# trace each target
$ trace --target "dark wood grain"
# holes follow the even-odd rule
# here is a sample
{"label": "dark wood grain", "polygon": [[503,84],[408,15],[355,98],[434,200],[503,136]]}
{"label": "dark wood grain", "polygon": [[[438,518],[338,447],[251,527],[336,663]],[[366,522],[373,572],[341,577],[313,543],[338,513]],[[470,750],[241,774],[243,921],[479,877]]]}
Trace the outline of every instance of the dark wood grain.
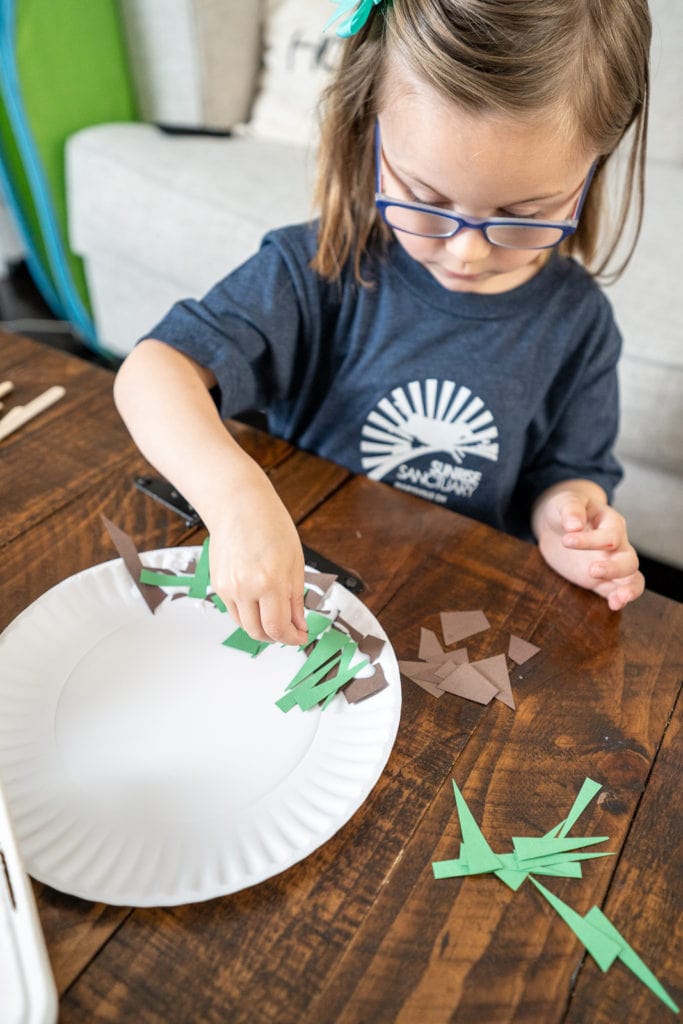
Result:
{"label": "dark wood grain", "polygon": [[21,532],[70,501],[93,481],[113,471],[128,443],[128,436],[113,406],[111,395],[113,375],[107,371],[56,351],[26,353],[19,364],[6,367],[7,343],[0,340],[0,379],[10,374],[16,388],[6,401],[6,408],[25,404],[54,384],[62,384],[66,390],[64,398],[0,442],[0,494],[2,502],[2,515],[0,519],[0,544],[6,543]]}
{"label": "dark wood grain", "polygon": [[[124,1020],[137,1009],[149,1020],[181,1021],[188,1019],[199,990],[202,1021],[298,1021],[362,925],[394,861],[399,857],[442,780],[451,769],[456,751],[463,746],[483,711],[453,701],[432,717],[424,714],[423,692],[415,688],[407,693],[399,737],[385,772],[366,803],[329,843],[282,875],[255,888],[203,906],[191,906],[165,911],[134,911],[139,931],[125,928],[115,936],[85,975],[71,988],[62,1005],[63,1021],[76,1021],[89,1014],[114,1013],[114,1019]],[[174,957],[174,982],[163,991],[143,992],[145,981],[167,957]],[[115,983],[122,970],[132,971],[138,981],[126,991]],[[217,959],[229,962],[217,985]],[[219,932],[221,955],[217,954],[214,936]]]}
{"label": "dark wood grain", "polygon": [[[407,850],[328,984],[303,1020],[312,1023],[323,1007],[333,1021],[478,1022],[563,1020],[574,973],[585,958],[582,946],[527,882],[516,894],[491,877],[434,881],[430,862],[456,856],[460,839],[451,785],[448,777]],[[609,848],[619,850],[627,835],[656,752],[652,737],[663,732],[680,688],[680,632],[683,625],[683,609],[672,611],[668,602],[647,594],[639,608],[639,618],[650,620],[651,656],[632,673],[622,655],[622,627],[606,627],[605,651],[574,650],[571,635],[564,640],[565,650],[527,664],[524,680],[515,687],[519,710],[514,714],[500,704],[489,709],[454,767],[454,775],[493,849],[509,852],[511,836],[542,834],[563,818],[586,775],[603,784],[603,791],[581,820],[580,834],[609,835]],[[618,862],[604,859],[586,867],[583,881],[550,879],[547,886],[582,914],[595,903],[601,906]],[[641,1017],[628,1015],[629,997],[623,997],[623,1016],[605,1016],[605,1020],[660,1021],[662,1009],[654,1000]],[[658,917],[654,913],[643,930],[661,951]],[[675,973],[677,965],[665,956],[658,969]],[[635,979],[628,992],[635,998],[638,985]],[[591,619],[605,613],[590,606]],[[680,817],[671,830],[680,836]],[[578,1014],[576,1022],[595,1019]]]}
{"label": "dark wood grain", "polygon": [[13,379],[14,369],[27,359],[34,359],[38,350],[45,350],[46,346],[40,346],[35,342],[21,335],[10,333],[0,328],[0,373],[2,373],[2,379]]}
{"label": "dark wood grain", "polygon": [[[683,918],[681,914],[680,895],[683,890],[683,852],[681,841],[681,822],[683,818],[683,792],[680,781],[683,776],[683,710],[679,697],[649,778],[641,793],[636,815],[611,882],[603,910],[660,981],[678,1006],[683,1006]],[[585,959],[573,992],[565,1024],[610,1024],[614,1021],[661,1022],[675,1019],[674,1015],[619,962],[604,976],[589,957]],[[683,665],[679,664],[677,670],[679,678],[683,675]]]}
{"label": "dark wood grain", "polygon": [[[240,423],[229,427],[269,474],[307,544],[361,574],[368,588],[364,598],[387,631],[399,659],[416,658],[422,624],[439,632],[439,611],[485,609],[492,628],[465,641],[471,660],[506,651],[510,632],[540,645],[541,653],[511,673],[517,712],[495,702],[487,708],[447,695],[437,700],[405,679],[399,734],[385,770],[367,801],[330,841],[291,869],[251,889],[205,903],[154,909],[117,908],[87,903],[36,884],[40,915],[61,995],[60,1022],[105,1021],[312,1024],[400,1021],[409,1024],[516,1022],[583,1024],[666,1020],[668,1011],[618,964],[604,977],[584,954],[579,943],[528,882],[515,894],[491,877],[434,881],[430,862],[455,855],[460,838],[451,785],[455,777],[494,848],[507,851],[512,835],[545,832],[565,814],[586,775],[605,787],[580,821],[586,833],[607,834],[617,857],[588,863],[582,880],[549,879],[549,887],[581,912],[598,903],[670,989],[680,997],[680,932],[673,938],[680,906],[680,745],[683,607],[651,594],[614,616],[600,599],[571,587],[545,566],[536,548],[391,488],[359,477]],[[102,512],[131,534],[140,550],[200,542],[205,535],[131,487],[133,475],[150,473],[112,408],[111,375],[20,338],[0,337],[0,375],[42,390],[67,374],[70,396],[17,434],[11,446],[0,446],[0,494],[14,487],[3,522],[0,629],[49,587],[79,570],[116,556],[100,519]]]}
{"label": "dark wood grain", "polygon": [[[507,811],[508,827],[503,842],[522,826],[532,834],[563,816],[576,791],[566,784],[568,763],[578,790],[582,767],[575,754],[582,739],[577,711],[597,688],[608,708],[616,688],[622,684],[602,666],[609,665],[619,644],[619,626],[603,604],[582,593],[568,621],[569,629],[601,617],[612,641],[602,659],[577,651],[569,634],[562,650],[529,662],[517,685],[521,709],[515,714],[500,705],[484,709],[447,697],[437,701],[406,683],[401,730],[386,772],[366,804],[335,839],[284,875],[255,889],[221,900],[212,908],[173,910],[174,924],[181,915],[184,929],[172,928],[174,954],[179,964],[189,964],[202,992],[202,1020],[219,1020],[227,1012],[233,1021],[448,1020],[457,1007],[459,1021],[466,1002],[453,998],[452,986],[441,976],[438,987],[447,1011],[440,1017],[432,983],[426,983],[426,1002],[419,1002],[414,1014],[409,1004],[423,972],[433,969],[431,959],[443,913],[454,915],[459,967],[481,972],[488,963],[479,991],[489,997],[474,1004],[462,1019],[480,1020],[491,1008],[493,973],[498,977],[502,957],[509,962],[508,983],[519,994],[510,1006],[510,989],[496,980],[496,992],[504,1014],[489,1019],[513,1020],[515,1011],[525,1011],[519,1019],[556,1020],[566,1004],[567,985],[581,954],[571,955],[574,941],[569,934],[547,960],[540,955],[555,923],[534,904],[533,911],[541,919],[537,940],[528,945],[525,959],[517,956],[521,928],[531,912],[507,907],[505,892],[476,892],[465,906],[451,907],[451,901],[437,888],[428,870],[444,831],[454,819],[451,776],[465,747],[468,762],[462,770],[470,785],[479,771],[492,785],[485,791],[486,805],[495,818]],[[90,971],[71,990],[64,1004],[65,1020],[115,1007],[116,1020],[132,1013],[144,977],[154,974],[157,957],[171,955],[160,937],[151,946],[145,927],[133,946],[128,930],[121,930]],[[428,558],[410,587],[401,587],[380,614],[400,653],[401,645],[415,643],[416,620],[434,613],[434,604],[447,600],[451,586],[451,565]],[[487,638],[481,637],[482,655],[485,642],[498,651],[511,630],[521,631],[515,611],[520,597],[513,592],[502,599],[497,584],[488,590],[482,573],[461,581],[465,593],[485,604],[494,624]],[[165,995],[161,1006],[141,1003],[151,1020],[181,1021],[191,1010],[182,967],[177,987]],[[200,921],[222,919],[231,977],[215,987],[215,950],[201,939]],[[372,503],[356,522],[375,552],[373,565],[379,579],[391,568],[393,552],[375,545],[383,526]],[[542,707],[549,687],[566,688],[569,680],[577,690],[558,715],[559,736],[546,736],[549,720],[530,708]],[[540,590],[525,615],[536,620],[536,640],[558,628],[544,626],[554,605]],[[481,951],[457,920],[470,921],[478,935],[486,918],[477,900],[500,909]],[[420,881],[428,894],[421,908],[424,931],[406,934],[401,929],[417,915],[407,896]],[[659,672],[651,673],[650,685],[665,708],[672,701]],[[125,993],[114,984],[123,969],[139,972],[140,982]],[[376,966],[388,940],[382,929],[399,929],[382,971]],[[541,814],[529,812],[540,784],[548,788]],[[554,1003],[540,995],[546,991],[549,972],[556,986]],[[344,490],[308,522],[312,530]],[[154,917],[157,932],[170,928],[162,910]],[[585,756],[585,775],[597,769],[593,751]],[[593,882],[602,882],[603,893],[609,876],[602,863]],[[277,935],[269,934],[273,903],[277,905]],[[654,640],[670,640],[676,621]],[[414,953],[404,964],[401,951],[414,944]],[[557,956],[563,957],[564,977],[557,978]],[[650,595],[655,620],[662,601]],[[621,837],[628,821],[628,808],[622,810]],[[139,921],[148,921],[147,911],[134,912]],[[301,964],[294,975],[286,965]],[[583,729],[595,729],[586,716]],[[529,730],[529,714],[538,734]]]}
{"label": "dark wood grain", "polygon": [[[534,568],[525,570],[527,575],[537,570],[547,586],[556,587],[553,576],[542,563],[536,549],[465,517],[454,514],[423,500],[364,477],[355,477],[308,520],[300,524],[301,539],[312,546],[336,552],[335,559],[358,572],[369,587],[363,599],[375,610],[379,610],[391,594],[401,587],[410,588],[416,578],[423,574],[425,557],[445,549],[471,554],[473,569],[467,576],[472,584],[482,575],[478,567],[478,556],[484,557],[493,565],[509,556],[516,565],[529,562]],[[464,593],[459,570],[451,573],[450,585],[444,591],[451,607],[465,607],[461,601],[477,601],[476,595]]]}
{"label": "dark wood grain", "polygon": [[[11,379],[16,388],[5,401],[6,410],[29,401],[54,384],[62,384],[66,390],[64,398],[0,443],[0,497],[2,504],[0,523],[0,546],[79,496],[95,482],[125,472],[123,464],[134,451],[134,446],[112,402],[113,373],[69,355],[0,331],[0,379]],[[232,422],[229,428],[243,447],[266,469],[277,466],[292,454],[292,445],[243,424]],[[148,466],[146,472],[155,472]]]}

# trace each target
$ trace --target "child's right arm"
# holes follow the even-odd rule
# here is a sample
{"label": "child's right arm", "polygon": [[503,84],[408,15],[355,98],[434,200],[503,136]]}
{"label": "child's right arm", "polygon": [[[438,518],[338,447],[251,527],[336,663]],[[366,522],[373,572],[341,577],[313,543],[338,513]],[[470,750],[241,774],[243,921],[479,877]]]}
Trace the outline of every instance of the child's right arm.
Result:
{"label": "child's right arm", "polygon": [[212,373],[188,357],[162,342],[147,338],[132,351],[117,374],[114,390],[116,405],[141,453],[175,486],[199,512],[210,533],[211,581],[234,619],[254,638],[300,645],[306,639],[304,608],[304,564],[302,548],[293,522],[264,472],[237,444],[223,424],[209,392],[215,381]]}

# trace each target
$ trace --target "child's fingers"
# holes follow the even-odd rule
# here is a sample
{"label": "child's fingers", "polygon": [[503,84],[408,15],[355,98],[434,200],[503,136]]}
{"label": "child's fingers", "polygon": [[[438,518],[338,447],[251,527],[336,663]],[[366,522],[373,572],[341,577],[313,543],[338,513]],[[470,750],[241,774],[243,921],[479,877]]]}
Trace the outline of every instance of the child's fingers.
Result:
{"label": "child's fingers", "polygon": [[306,627],[297,627],[292,618],[293,614],[292,600],[287,593],[279,589],[269,592],[261,598],[258,606],[261,630],[265,635],[265,639],[291,645],[298,645],[306,641],[307,635]]}
{"label": "child's fingers", "polygon": [[583,550],[602,550],[608,552],[619,548],[623,535],[617,525],[609,525],[590,530],[584,530],[578,533],[571,532],[564,534],[563,543],[565,547]]}
{"label": "child's fingers", "polygon": [[608,607],[613,611],[619,611],[635,598],[629,588],[621,587],[619,589],[611,591],[607,598]]}
{"label": "child's fingers", "polygon": [[637,572],[628,584],[623,584],[610,591],[607,597],[608,606],[614,611],[620,610],[632,601],[636,600],[643,593],[644,587],[644,579],[641,573]]}
{"label": "child's fingers", "polygon": [[261,601],[249,600],[238,602],[229,600],[225,602],[227,611],[238,626],[245,630],[253,639],[270,642],[276,641],[287,644],[300,645],[306,641],[307,633],[303,601],[303,596],[300,600],[300,610],[296,601],[263,598]]}
{"label": "child's fingers", "polygon": [[602,579],[613,581],[627,579],[638,571],[638,559],[633,548],[628,550],[611,555],[608,559],[596,561],[590,564],[588,571],[591,578],[598,580]]}
{"label": "child's fingers", "polygon": [[231,600],[225,600],[226,609],[228,613],[238,626],[242,626],[241,620],[237,606],[235,602]]}
{"label": "child's fingers", "polygon": [[[296,645],[304,642],[307,636],[305,625],[297,627],[292,619],[293,612],[292,601],[285,588],[268,591],[258,602],[249,602],[247,616],[242,611],[244,627],[251,636],[258,640],[275,640],[279,642]],[[252,627],[258,632],[252,633]]]}
{"label": "child's fingers", "polygon": [[306,623],[303,588],[300,593],[298,590],[291,600],[291,623],[304,635],[304,640],[307,638],[308,630]]}
{"label": "child's fingers", "polygon": [[261,617],[261,612],[259,602],[254,600],[244,600],[237,603],[237,609],[241,626],[254,640],[269,641],[272,639],[266,632]]}
{"label": "child's fingers", "polygon": [[641,596],[645,587],[645,581],[641,571],[636,571],[627,577],[601,582],[594,588],[596,593],[605,598],[611,610],[618,611],[627,604]]}
{"label": "child's fingers", "polygon": [[575,496],[566,496],[561,502],[558,509],[559,518],[562,529],[566,531],[579,531],[583,530],[587,522],[587,512],[584,503]]}

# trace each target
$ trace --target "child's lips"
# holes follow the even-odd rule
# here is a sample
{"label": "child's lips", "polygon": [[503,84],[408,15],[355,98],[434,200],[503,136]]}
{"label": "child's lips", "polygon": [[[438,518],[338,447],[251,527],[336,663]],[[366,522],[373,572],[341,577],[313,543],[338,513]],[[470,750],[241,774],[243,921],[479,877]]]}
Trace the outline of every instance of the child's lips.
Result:
{"label": "child's lips", "polygon": [[465,274],[451,271],[446,268],[442,268],[443,273],[449,278],[456,280],[466,281],[471,282],[483,279],[486,275],[484,273],[472,274]]}

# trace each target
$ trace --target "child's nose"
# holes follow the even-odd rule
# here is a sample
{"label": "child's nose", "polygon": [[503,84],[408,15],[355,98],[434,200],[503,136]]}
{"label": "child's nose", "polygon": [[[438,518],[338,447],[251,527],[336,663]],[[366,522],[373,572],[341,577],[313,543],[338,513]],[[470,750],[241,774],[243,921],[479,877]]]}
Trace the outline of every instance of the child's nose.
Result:
{"label": "child's nose", "polygon": [[492,247],[481,230],[470,228],[461,228],[455,235],[445,241],[450,253],[456,257],[463,263],[472,263],[477,262],[487,257]]}

